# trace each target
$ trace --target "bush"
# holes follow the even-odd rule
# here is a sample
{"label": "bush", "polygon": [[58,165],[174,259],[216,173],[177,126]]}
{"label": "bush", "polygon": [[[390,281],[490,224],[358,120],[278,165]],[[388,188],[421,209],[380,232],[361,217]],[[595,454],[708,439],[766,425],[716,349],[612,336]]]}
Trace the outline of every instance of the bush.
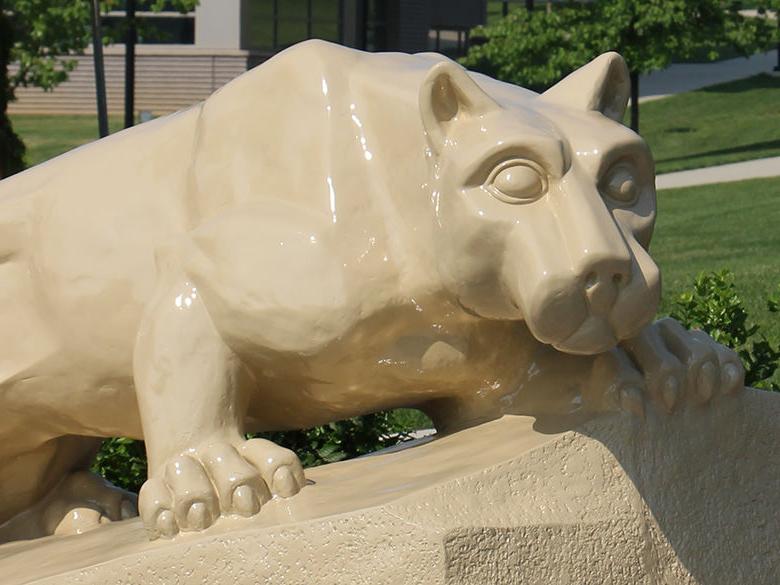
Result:
{"label": "bush", "polygon": [[[670,316],[688,328],[698,328],[706,332],[717,342],[732,348],[740,355],[746,370],[746,385],[758,388],[780,391],[780,386],[772,382],[771,378],[780,365],[780,347],[771,343],[762,332],[759,325],[749,323],[749,318],[733,281],[733,274],[727,270],[718,272],[702,273],[695,279],[692,290],[681,293],[676,300]],[[767,308],[772,313],[777,313],[780,309],[780,296],[770,296],[767,302]]]}
{"label": "bush", "polygon": [[[356,457],[411,439],[409,432],[418,428],[432,426],[431,421],[420,412],[407,409],[391,410],[340,421],[306,430],[262,433],[248,436],[265,438],[296,452],[305,468]],[[123,437],[109,439],[104,442],[91,469],[117,486],[137,493],[147,476],[147,464],[144,442]]]}
{"label": "bush", "polygon": [[137,493],[147,477],[147,463],[144,442],[122,437],[118,437],[105,440],[90,470],[99,474],[118,487]]}
{"label": "bush", "polygon": [[396,444],[410,438],[409,433],[412,429],[398,420],[394,411],[386,411],[340,421],[306,430],[263,433],[255,435],[267,439],[296,452],[305,468],[344,460],[376,451]]}

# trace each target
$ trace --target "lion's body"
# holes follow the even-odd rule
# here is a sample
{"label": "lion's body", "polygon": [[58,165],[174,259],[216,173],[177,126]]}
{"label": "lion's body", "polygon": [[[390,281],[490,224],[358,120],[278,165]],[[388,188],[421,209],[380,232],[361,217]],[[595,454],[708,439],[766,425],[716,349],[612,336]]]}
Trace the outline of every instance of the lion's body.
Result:
{"label": "lion's body", "polygon": [[[229,100],[258,95],[255,88],[274,78],[277,91],[290,92],[299,103],[268,98],[283,107],[261,113],[263,135],[250,137],[248,151],[269,157],[250,172],[264,183],[251,193],[244,190],[250,178],[215,164],[227,176],[216,192],[192,184],[212,180],[193,171],[202,156],[198,145],[219,127],[219,140],[231,142],[242,129],[242,118],[256,113],[241,108],[230,129],[220,119],[203,122],[219,93],[207,103],[81,148],[4,182],[0,187],[0,223],[4,239],[4,285],[0,329],[4,333],[0,393],[4,408],[24,416],[0,433],[18,443],[20,428],[40,419],[51,427],[51,437],[67,434],[143,437],[133,385],[133,350],[141,318],[156,285],[155,251],[231,205],[257,204],[259,223],[252,224],[259,245],[272,246],[280,235],[276,215],[301,210],[300,225],[292,221],[283,229],[294,235],[299,227],[327,240],[327,255],[313,261],[331,262],[335,287],[361,289],[322,307],[323,311],[343,310],[361,315],[312,343],[313,316],[308,311],[298,325],[302,353],[288,369],[284,355],[262,366],[271,372],[253,428],[298,428],[419,400],[394,390],[420,385],[420,401],[450,394],[453,387],[478,387],[487,381],[509,386],[498,364],[516,360],[528,334],[507,323],[486,323],[463,312],[450,297],[438,289],[433,266],[417,243],[426,237],[420,233],[404,239],[403,231],[430,229],[413,217],[426,206],[425,195],[416,193],[429,170],[419,120],[411,115],[416,106],[416,90],[430,60],[412,57],[398,70],[411,79],[405,84],[382,82],[359,90],[350,86],[342,71],[360,54],[328,47],[337,56],[318,54],[324,75],[289,70],[301,58],[278,62],[276,71],[255,71],[233,84],[252,84],[253,88],[228,87]],[[460,375],[450,369],[444,381],[429,373],[420,378],[420,359],[434,342],[444,340],[463,350],[472,341],[485,338],[470,349],[473,359]],[[416,139],[413,145],[371,135],[371,116],[394,114],[373,104],[366,115],[354,105],[380,96],[397,107],[397,133]],[[306,265],[291,281],[278,283],[284,295],[309,286],[321,288],[322,282],[304,282]],[[57,417],[44,417],[30,405],[47,402],[60,404]],[[268,259],[291,268],[288,257],[282,253]],[[303,412],[295,406],[303,400],[321,405]],[[297,125],[293,129],[271,128],[274,121]],[[240,156],[229,156],[223,163],[241,166]],[[368,275],[355,259],[373,263]],[[258,272],[272,275],[276,266],[257,267]],[[308,83],[317,83],[315,92],[300,91]],[[388,97],[382,86],[396,86],[396,92]],[[298,109],[309,117],[293,118],[292,111]],[[371,148],[373,161],[365,161],[366,148]],[[376,282],[375,292],[364,289],[370,281]],[[325,78],[329,83],[328,93],[321,92]],[[279,69],[292,81],[279,80]],[[272,238],[262,233],[276,228]],[[350,180],[362,185],[344,187]],[[351,91],[351,97],[333,95]],[[359,337],[360,352],[353,352]]]}
{"label": "lion's body", "polygon": [[[592,361],[557,353],[599,354],[640,329],[652,316],[658,294],[657,272],[645,252],[655,216],[651,161],[637,136],[598,112],[571,109],[520,88],[461,72],[440,56],[371,55],[315,41],[299,45],[227,85],[202,104],[68,153],[0,184],[0,410],[0,523],[37,501],[73,467],[84,464],[95,441],[76,449],[65,436],[145,438],[153,471],[201,435],[239,440],[239,431],[300,428],[392,407],[417,406],[431,413],[438,424],[459,426],[515,408],[523,395],[561,382],[567,397],[580,395]],[[504,167],[545,174],[543,191],[519,202],[494,198],[493,176]],[[604,200],[597,186],[613,161],[636,168],[639,194],[630,208]],[[32,470],[29,483],[5,480],[22,467]],[[72,464],[53,465],[67,454]]]}

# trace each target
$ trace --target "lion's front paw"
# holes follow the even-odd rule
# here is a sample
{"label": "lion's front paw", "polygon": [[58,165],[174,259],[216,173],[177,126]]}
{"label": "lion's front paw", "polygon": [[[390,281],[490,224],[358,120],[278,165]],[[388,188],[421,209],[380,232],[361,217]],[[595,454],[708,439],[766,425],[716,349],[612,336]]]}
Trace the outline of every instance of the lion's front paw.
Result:
{"label": "lion's front paw", "polygon": [[200,531],[213,524],[220,515],[236,514],[247,517],[256,514],[272,495],[287,497],[294,495],[303,487],[305,480],[302,467],[295,453],[264,439],[252,439],[235,445],[224,442],[210,443],[172,457],[158,474],[145,482],[139,494],[139,511],[150,538],[171,537],[180,531]]}
{"label": "lion's front paw", "polygon": [[66,477],[45,500],[43,519],[45,533],[58,535],[79,534],[95,528],[106,523],[122,520],[137,516],[135,495],[113,485],[101,477],[87,471],[75,471]]}
{"label": "lion's front paw", "polygon": [[718,394],[733,394],[744,388],[744,369],[738,355],[730,349],[719,344],[702,331],[688,331],[673,319],[666,318],[648,326],[636,337],[623,343],[605,358],[616,364],[612,369],[618,371],[615,375],[619,380],[619,403],[625,409],[642,414],[646,395],[664,411],[671,412],[681,403],[686,400],[699,404],[705,403]]}

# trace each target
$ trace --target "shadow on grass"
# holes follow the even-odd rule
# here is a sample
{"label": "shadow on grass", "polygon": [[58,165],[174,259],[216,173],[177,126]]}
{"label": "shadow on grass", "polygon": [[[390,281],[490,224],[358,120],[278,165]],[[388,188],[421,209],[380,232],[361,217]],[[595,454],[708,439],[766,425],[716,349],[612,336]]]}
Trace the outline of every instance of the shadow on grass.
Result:
{"label": "shadow on grass", "polygon": [[780,139],[771,140],[733,147],[700,152],[684,156],[667,158],[662,158],[656,159],[656,163],[666,163],[693,160],[713,156],[750,152],[759,150],[776,149],[780,149]]}
{"label": "shadow on grass", "polygon": [[[739,93],[747,90],[766,89],[775,89],[780,88],[780,77],[773,76],[766,73],[763,73],[758,75],[735,81],[709,86],[696,90],[697,92],[708,93]],[[745,107],[749,107],[748,103]]]}

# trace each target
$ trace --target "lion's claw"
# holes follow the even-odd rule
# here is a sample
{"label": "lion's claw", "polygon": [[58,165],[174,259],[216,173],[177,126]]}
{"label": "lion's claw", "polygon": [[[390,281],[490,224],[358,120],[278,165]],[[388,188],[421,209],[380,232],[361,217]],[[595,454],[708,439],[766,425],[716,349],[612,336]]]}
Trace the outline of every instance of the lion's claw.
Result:
{"label": "lion's claw", "polygon": [[140,513],[150,538],[171,538],[181,531],[200,531],[210,526],[222,515],[235,514],[246,517],[255,515],[272,496],[288,497],[297,493],[306,483],[302,467],[295,453],[262,439],[251,439],[235,446],[226,442],[210,443],[171,458],[160,473],[151,478],[143,485],[139,498]]}
{"label": "lion's claw", "polygon": [[744,387],[744,369],[737,354],[730,349],[717,343],[705,333],[697,330],[689,331],[672,319],[664,319],[647,327],[636,337],[623,343],[617,348],[599,356],[594,364],[591,376],[591,386],[613,394],[619,388],[617,404],[618,408],[643,417],[645,399],[653,402],[659,410],[670,413],[686,402],[703,405],[719,395],[736,393]]}

